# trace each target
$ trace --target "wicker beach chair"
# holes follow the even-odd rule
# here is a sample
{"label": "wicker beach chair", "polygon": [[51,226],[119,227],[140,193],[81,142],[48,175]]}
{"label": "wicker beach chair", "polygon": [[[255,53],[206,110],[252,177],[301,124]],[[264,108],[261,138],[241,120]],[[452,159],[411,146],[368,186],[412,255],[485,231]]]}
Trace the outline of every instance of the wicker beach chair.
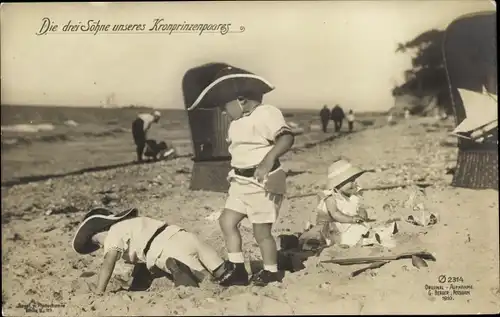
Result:
{"label": "wicker beach chair", "polygon": [[[457,127],[468,116],[458,89],[464,89],[480,93],[485,89],[492,94],[497,95],[497,61],[496,38],[496,13],[493,11],[476,13],[463,16],[453,21],[446,29],[443,51],[452,103],[454,109]],[[498,190],[498,126],[488,133],[492,135],[481,143],[465,138],[460,138],[458,144],[458,154],[457,165],[451,186],[477,189],[484,188],[490,188]]]}
{"label": "wicker beach chair", "polygon": [[230,169],[230,155],[228,151],[227,136],[227,131],[230,123],[228,118],[222,114],[221,109],[212,105],[202,102],[196,109],[188,111],[187,110],[194,102],[205,88],[211,83],[218,72],[230,65],[222,63],[209,63],[188,70],[183,77],[182,84],[185,105],[188,116],[194,153],[192,174],[190,185],[190,190],[202,190],[218,192],[224,192],[228,190],[229,184],[226,178]]}

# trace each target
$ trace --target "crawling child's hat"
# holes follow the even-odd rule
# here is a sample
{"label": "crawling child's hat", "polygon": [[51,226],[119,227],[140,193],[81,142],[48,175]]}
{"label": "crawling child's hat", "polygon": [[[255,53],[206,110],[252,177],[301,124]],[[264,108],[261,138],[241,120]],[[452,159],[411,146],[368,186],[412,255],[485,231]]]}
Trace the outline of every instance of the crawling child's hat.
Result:
{"label": "crawling child's hat", "polygon": [[86,214],[83,221],[80,225],[75,234],[72,244],[73,249],[80,254],[89,254],[99,249],[99,246],[91,241],[92,236],[119,221],[127,217],[136,217],[138,214],[138,210],[134,208],[128,209],[116,214],[114,214],[109,210],[105,208],[94,208]]}
{"label": "crawling child's hat", "polygon": [[199,106],[202,101],[206,101],[217,106],[221,106],[230,101],[235,100],[239,97],[244,96],[253,95],[261,96],[273,90],[274,86],[265,79],[248,71],[227,65],[227,66],[219,70],[211,82],[201,92],[196,99],[191,105],[187,105],[188,110],[192,110]]}
{"label": "crawling child's hat", "polygon": [[366,172],[366,171],[354,166],[349,162],[342,159],[337,161],[330,165],[328,169],[327,184],[328,188],[339,188],[348,183],[354,180]]}

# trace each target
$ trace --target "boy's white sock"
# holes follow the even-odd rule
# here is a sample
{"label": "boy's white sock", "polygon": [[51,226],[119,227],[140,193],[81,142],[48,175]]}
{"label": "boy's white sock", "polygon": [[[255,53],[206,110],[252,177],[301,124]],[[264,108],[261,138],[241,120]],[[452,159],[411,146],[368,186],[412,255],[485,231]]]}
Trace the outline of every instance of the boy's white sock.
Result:
{"label": "boy's white sock", "polygon": [[228,253],[228,260],[233,263],[244,263],[244,257],[242,252],[238,252],[236,253]]}
{"label": "boy's white sock", "polygon": [[276,264],[274,265],[264,265],[264,270],[268,270],[267,271],[275,273],[278,272],[278,268]]}

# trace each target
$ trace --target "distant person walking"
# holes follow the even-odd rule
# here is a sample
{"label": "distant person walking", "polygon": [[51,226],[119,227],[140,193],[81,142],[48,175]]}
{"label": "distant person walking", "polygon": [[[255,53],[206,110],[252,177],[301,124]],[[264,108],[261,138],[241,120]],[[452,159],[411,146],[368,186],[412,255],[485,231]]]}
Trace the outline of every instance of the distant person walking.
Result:
{"label": "distant person walking", "polygon": [[320,112],[320,116],[322,125],[322,129],[325,134],[327,132],[327,128],[330,118],[330,111],[327,106],[328,105],[324,105]]}
{"label": "distant person walking", "polygon": [[332,110],[331,114],[331,118],[334,122],[335,128],[335,132],[339,132],[342,126],[342,123],[345,117],[345,114],[342,108],[337,104]]}
{"label": "distant person walking", "polygon": [[349,132],[352,132],[355,119],[355,116],[352,109],[351,109],[348,114],[347,117]]}
{"label": "distant person walking", "polygon": [[388,124],[390,125],[394,123],[394,118],[392,113],[389,113],[387,119]]}
{"label": "distant person walking", "polygon": [[410,110],[407,108],[405,108],[404,111],[404,115],[405,119],[409,119],[411,116]]}
{"label": "distant person walking", "polygon": [[143,154],[146,144],[147,137],[147,133],[153,123],[158,123],[161,115],[159,111],[155,111],[152,113],[145,113],[139,114],[137,118],[133,121],[132,126],[132,133],[134,141],[136,145],[137,157],[137,161],[141,163]]}

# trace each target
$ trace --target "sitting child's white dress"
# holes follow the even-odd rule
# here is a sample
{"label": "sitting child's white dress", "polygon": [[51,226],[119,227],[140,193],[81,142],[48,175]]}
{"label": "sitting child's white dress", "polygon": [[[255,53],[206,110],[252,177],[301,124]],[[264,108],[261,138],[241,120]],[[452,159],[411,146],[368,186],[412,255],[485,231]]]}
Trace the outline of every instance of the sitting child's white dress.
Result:
{"label": "sitting child's white dress", "polygon": [[[370,229],[361,224],[344,223],[334,222],[328,210],[326,200],[331,197],[335,199],[336,205],[339,211],[348,216],[353,216],[357,215],[358,197],[354,196],[347,198],[338,191],[336,190],[325,190],[320,193],[320,198],[319,202],[306,226],[306,232],[309,231],[316,231],[316,235],[320,235],[325,239],[328,246],[332,244],[332,234],[336,236],[335,243],[351,246],[353,246],[357,244],[361,239]],[[309,235],[305,235],[304,238],[308,236]]]}

